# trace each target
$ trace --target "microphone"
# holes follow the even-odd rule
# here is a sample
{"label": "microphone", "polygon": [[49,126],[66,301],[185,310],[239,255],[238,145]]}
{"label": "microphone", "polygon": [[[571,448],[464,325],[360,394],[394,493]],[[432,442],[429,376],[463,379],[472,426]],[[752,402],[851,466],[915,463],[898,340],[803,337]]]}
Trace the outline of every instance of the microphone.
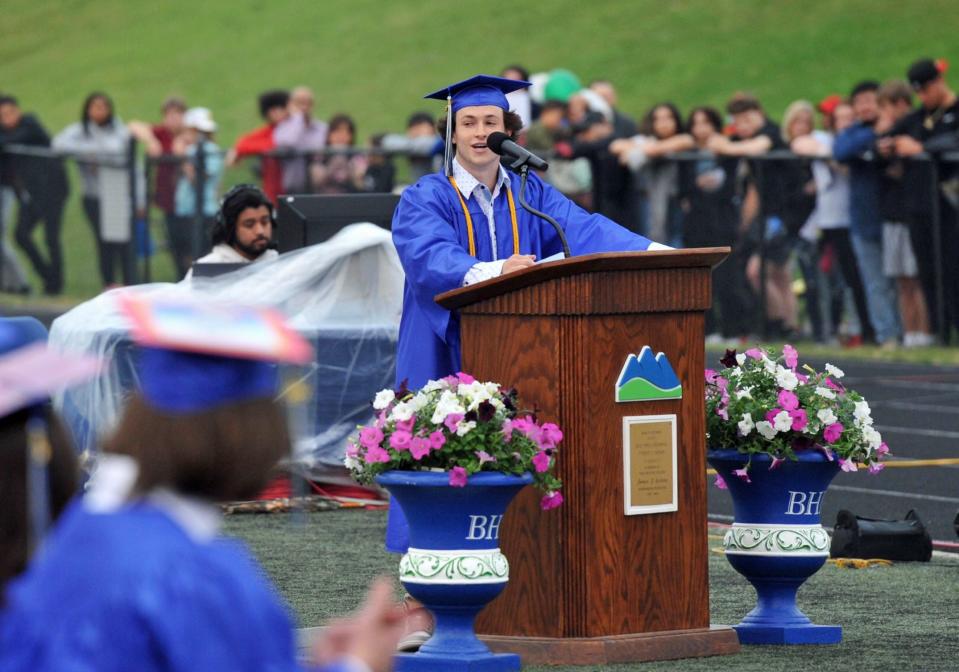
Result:
{"label": "microphone", "polygon": [[487,146],[496,154],[509,157],[515,160],[511,167],[515,169],[522,165],[527,164],[536,169],[543,170],[547,170],[548,164],[545,160],[530,152],[513,141],[505,133],[499,132],[492,132],[487,139]]}

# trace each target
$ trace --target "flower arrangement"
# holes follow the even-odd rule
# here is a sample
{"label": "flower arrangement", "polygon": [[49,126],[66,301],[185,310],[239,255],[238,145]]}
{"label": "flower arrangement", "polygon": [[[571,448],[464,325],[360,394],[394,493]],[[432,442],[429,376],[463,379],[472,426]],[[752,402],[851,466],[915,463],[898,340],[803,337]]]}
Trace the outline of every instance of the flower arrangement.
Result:
{"label": "flower arrangement", "polygon": [[[750,456],[746,466],[733,472],[748,483],[753,454],[767,454],[773,457],[769,469],[777,469],[786,460],[796,460],[799,451],[818,450],[831,461],[837,460],[843,471],[855,472],[860,466],[868,467],[870,473],[879,473],[885,466],[881,461],[890,451],[874,427],[869,404],[857,393],[841,384],[844,371],[828,363],[822,373],[806,365],[798,369],[798,351],[787,344],[779,356],[774,350],[752,348],[742,354],[730,349],[720,361],[724,368],[719,371],[706,369],[706,402],[707,446],[735,448]],[[717,486],[725,487],[721,478],[717,477]]]}
{"label": "flower arrangement", "polygon": [[554,423],[538,423],[534,414],[519,411],[516,406],[517,392],[492,382],[480,382],[468,374],[460,372],[453,376],[429,382],[419,391],[411,392],[403,384],[399,390],[384,389],[377,393],[372,403],[377,414],[372,426],[360,426],[358,436],[349,440],[344,463],[358,482],[368,484],[379,474],[389,470],[440,470],[449,472],[449,485],[456,487],[466,486],[469,475],[482,471],[493,471],[516,475],[531,472],[534,485],[544,493],[539,506],[545,511],[562,505],[561,482],[553,473],[558,445],[563,439],[563,432]]}

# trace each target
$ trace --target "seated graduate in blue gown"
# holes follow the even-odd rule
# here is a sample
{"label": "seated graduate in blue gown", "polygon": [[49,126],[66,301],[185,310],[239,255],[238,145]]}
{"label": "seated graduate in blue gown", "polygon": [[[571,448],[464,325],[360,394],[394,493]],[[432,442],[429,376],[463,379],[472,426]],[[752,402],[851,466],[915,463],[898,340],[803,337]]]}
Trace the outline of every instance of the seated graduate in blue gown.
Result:
{"label": "seated graduate in blue gown", "polygon": [[[218,535],[220,516],[216,501],[251,498],[261,489],[277,462],[288,454],[289,440],[284,412],[275,401],[277,369],[268,359],[298,359],[310,348],[291,330],[266,335],[255,327],[247,331],[267,342],[284,344],[285,353],[268,354],[260,342],[249,352],[238,352],[238,334],[249,326],[248,315],[226,320],[222,306],[211,320],[222,320],[221,328],[192,308],[172,329],[173,338],[164,343],[163,330],[133,334],[140,345],[137,371],[142,388],[129,402],[115,434],[105,444],[86,496],[69,507],[24,575],[10,584],[0,623],[0,668],[6,672],[67,670],[210,671],[298,670],[291,614],[244,545]],[[392,604],[390,585],[377,584],[364,610],[353,620],[337,626],[336,642],[325,642],[330,659],[315,669],[327,672],[379,672],[390,669],[392,651],[399,636],[400,617]],[[148,314],[149,322],[159,313],[140,304],[129,316]],[[182,326],[199,323],[200,339],[185,334]]]}
{"label": "seated graduate in blue gown", "polygon": [[[435,295],[514,271],[561,252],[561,241],[551,224],[518,207],[520,176],[503,168],[499,156],[485,145],[492,132],[516,133],[523,125],[517,114],[510,111],[505,93],[531,86],[529,82],[479,75],[429,94],[426,98],[447,100],[445,171],[424,177],[404,191],[392,221],[393,239],[406,275],[397,357],[397,384],[405,380],[412,391],[429,381],[460,371],[459,317],[434,302]],[[601,252],[670,249],[627,230],[604,216],[587,212],[531,172],[527,183],[526,200],[531,207],[552,216],[563,228],[573,256]],[[387,550],[406,553],[409,533],[401,511],[393,502],[387,529]]]}

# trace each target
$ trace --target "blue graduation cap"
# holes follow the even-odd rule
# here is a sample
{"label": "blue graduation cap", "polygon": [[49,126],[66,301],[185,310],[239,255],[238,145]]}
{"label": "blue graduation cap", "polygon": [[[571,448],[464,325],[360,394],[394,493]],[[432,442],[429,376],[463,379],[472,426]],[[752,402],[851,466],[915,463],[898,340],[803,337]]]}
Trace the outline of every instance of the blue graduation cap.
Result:
{"label": "blue graduation cap", "polygon": [[447,176],[451,174],[452,144],[451,140],[453,115],[461,109],[474,106],[495,106],[509,112],[509,104],[505,94],[532,86],[531,82],[486,75],[477,75],[467,79],[447,86],[425,96],[423,98],[447,101],[447,116],[444,161],[444,169]]}
{"label": "blue graduation cap", "polygon": [[275,364],[281,362],[303,364],[313,359],[312,347],[299,334],[290,328],[280,314],[269,308],[205,302],[194,299],[165,299],[126,295],[121,297],[121,308],[131,322],[133,340],[140,346],[138,370],[141,393],[148,404],[161,411],[173,414],[192,414],[226,404],[272,396],[276,393],[278,376]]}

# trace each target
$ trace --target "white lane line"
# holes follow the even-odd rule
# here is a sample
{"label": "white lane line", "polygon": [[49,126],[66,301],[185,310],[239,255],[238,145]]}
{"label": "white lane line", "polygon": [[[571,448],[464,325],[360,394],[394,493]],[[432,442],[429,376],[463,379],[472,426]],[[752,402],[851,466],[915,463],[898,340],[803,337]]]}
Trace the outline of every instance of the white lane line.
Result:
{"label": "white lane line", "polygon": [[865,494],[887,496],[928,501],[933,501],[954,504],[959,504],[959,498],[955,497],[949,497],[889,490],[866,488],[851,486],[845,486],[831,485],[828,490],[833,490]]}
{"label": "white lane line", "polygon": [[906,434],[938,438],[942,438],[959,439],[959,431],[930,429],[907,427],[886,426],[882,425],[875,425],[875,429],[883,433],[890,432],[888,433]]}

